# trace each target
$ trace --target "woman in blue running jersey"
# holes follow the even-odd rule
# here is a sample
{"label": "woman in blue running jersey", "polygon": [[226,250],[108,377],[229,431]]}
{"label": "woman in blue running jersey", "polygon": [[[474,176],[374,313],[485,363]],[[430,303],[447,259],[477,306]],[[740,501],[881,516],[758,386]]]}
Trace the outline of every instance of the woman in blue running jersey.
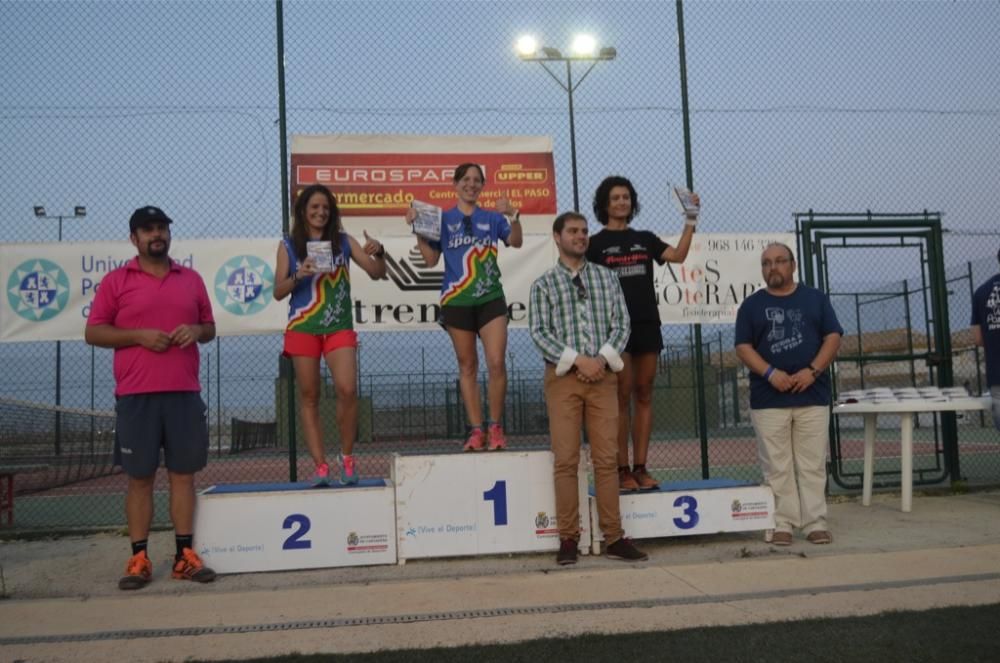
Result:
{"label": "woman in blue running jersey", "polygon": [[[506,394],[507,378],[505,362],[508,314],[497,263],[497,247],[500,240],[510,247],[520,247],[523,241],[519,213],[505,197],[497,200],[496,211],[484,210],[477,204],[485,182],[484,172],[477,163],[465,163],[456,167],[453,179],[458,205],[443,212],[440,240],[434,242],[418,235],[418,247],[428,266],[434,267],[444,254],[445,272],[441,293],[441,306],[443,323],[453,342],[460,373],[460,386],[470,430],[463,447],[465,451],[498,450],[506,447],[505,434],[499,422]],[[484,428],[477,378],[478,364],[476,336],[481,339],[487,364],[489,420]],[[412,224],[416,217],[415,210],[409,209],[406,216],[406,222]]]}

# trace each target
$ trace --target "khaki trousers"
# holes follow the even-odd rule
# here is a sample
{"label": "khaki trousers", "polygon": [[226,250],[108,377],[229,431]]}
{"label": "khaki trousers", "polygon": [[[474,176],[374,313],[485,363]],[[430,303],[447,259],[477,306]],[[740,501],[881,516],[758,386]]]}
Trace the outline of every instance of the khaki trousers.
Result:
{"label": "khaki trousers", "polygon": [[825,491],[827,476],[825,460],[828,444],[829,408],[825,406],[804,406],[806,407],[751,409],[751,417],[758,441],[758,451],[763,473],[774,494],[775,502],[775,531],[790,532],[799,527],[805,535],[818,530],[827,530]]}
{"label": "khaki trousers", "polygon": [[550,429],[551,446],[554,456],[554,475],[557,519],[560,539],[580,539],[580,517],[578,479],[582,425],[586,426],[595,478],[595,491],[599,523],[607,546],[623,537],[619,504],[619,484],[617,472],[617,376],[608,371],[599,382],[586,383],[579,380],[574,372],[556,377],[554,367],[547,364],[544,377],[544,390]]}

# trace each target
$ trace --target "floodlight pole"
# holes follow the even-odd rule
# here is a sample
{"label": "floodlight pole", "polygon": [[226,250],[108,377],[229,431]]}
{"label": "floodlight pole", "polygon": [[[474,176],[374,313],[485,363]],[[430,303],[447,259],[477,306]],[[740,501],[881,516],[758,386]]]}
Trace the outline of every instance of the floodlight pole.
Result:
{"label": "floodlight pole", "polygon": [[[604,48],[599,56],[577,56],[565,57],[558,50],[544,47],[538,50],[543,54],[518,55],[522,61],[539,63],[549,76],[567,93],[568,101],[571,157],[571,168],[573,191],[573,210],[579,212],[580,208],[579,201],[575,129],[574,92],[599,62],[612,60],[617,56],[614,48]],[[574,84],[572,66],[573,62],[589,62],[589,66],[580,78]],[[555,74],[548,64],[554,62],[564,62],[566,69],[565,81]]]}
{"label": "floodlight pole", "polygon": [[[86,216],[86,206],[75,206],[72,214],[61,214],[51,215],[47,214],[44,206],[34,206],[34,213],[37,218],[47,220],[58,220],[58,242],[61,243],[63,232],[63,219],[68,218],[82,218]],[[58,409],[61,405],[61,341],[56,340],[55,396],[55,405]],[[57,410],[55,418],[54,435],[55,433],[54,452],[56,456],[61,454],[61,415]]]}

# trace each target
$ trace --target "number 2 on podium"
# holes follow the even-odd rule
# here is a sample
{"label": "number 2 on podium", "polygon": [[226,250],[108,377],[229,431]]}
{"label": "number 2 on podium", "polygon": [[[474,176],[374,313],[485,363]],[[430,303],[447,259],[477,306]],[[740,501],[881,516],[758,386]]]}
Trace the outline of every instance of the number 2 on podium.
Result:
{"label": "number 2 on podium", "polygon": [[483,493],[483,500],[493,502],[493,517],[495,526],[505,526],[508,524],[507,505],[506,480],[498,480],[491,489]]}
{"label": "number 2 on podium", "polygon": [[284,542],[282,546],[282,550],[303,549],[311,549],[311,541],[303,538],[309,531],[311,527],[311,523],[309,518],[303,514],[291,514],[284,520],[282,529],[291,529],[297,525],[298,527]]}

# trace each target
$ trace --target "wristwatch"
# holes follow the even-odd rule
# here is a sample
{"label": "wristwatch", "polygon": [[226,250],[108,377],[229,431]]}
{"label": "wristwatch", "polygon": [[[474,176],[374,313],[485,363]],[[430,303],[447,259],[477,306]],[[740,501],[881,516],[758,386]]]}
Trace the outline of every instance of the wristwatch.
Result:
{"label": "wristwatch", "polygon": [[822,371],[821,371],[816,368],[810,363],[808,367],[810,370],[814,379],[818,377],[822,374]]}

